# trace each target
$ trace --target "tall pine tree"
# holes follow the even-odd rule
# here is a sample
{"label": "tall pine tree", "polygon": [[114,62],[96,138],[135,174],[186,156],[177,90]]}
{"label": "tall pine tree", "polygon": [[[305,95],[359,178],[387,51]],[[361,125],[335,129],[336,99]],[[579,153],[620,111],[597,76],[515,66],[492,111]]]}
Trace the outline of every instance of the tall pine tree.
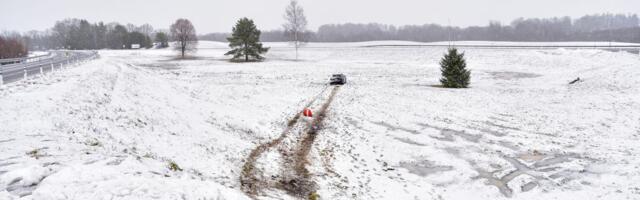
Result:
{"label": "tall pine tree", "polygon": [[247,18],[241,18],[232,29],[232,36],[226,39],[230,42],[229,46],[233,49],[224,55],[233,55],[233,60],[244,58],[245,63],[251,59],[249,58],[254,58],[258,60],[262,60],[263,58],[260,54],[266,53],[270,48],[263,48],[262,43],[259,42],[261,32],[257,29],[253,21]]}
{"label": "tall pine tree", "polygon": [[464,53],[458,53],[458,50],[455,48],[450,48],[444,56],[440,62],[441,68],[441,73],[442,77],[440,81],[444,87],[449,88],[465,88],[469,86],[470,80],[470,71],[466,69],[466,62],[464,58]]}
{"label": "tall pine tree", "polygon": [[163,32],[157,32],[155,35],[155,42],[159,43],[158,44],[158,48],[165,48],[169,47],[169,43],[168,39],[169,39],[167,34]]}

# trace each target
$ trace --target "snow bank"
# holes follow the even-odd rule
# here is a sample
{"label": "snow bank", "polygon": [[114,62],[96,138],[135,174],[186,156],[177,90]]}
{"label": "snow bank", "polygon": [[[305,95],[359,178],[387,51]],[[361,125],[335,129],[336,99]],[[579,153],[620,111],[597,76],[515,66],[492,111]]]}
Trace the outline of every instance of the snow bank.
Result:
{"label": "snow bank", "polygon": [[[189,176],[181,172],[174,173],[155,165],[144,159],[140,160],[130,157],[124,159],[116,159],[86,164],[75,164],[66,167],[46,179],[33,193],[33,199],[69,199],[70,196],[74,199],[227,199],[232,200],[249,198],[215,182],[201,180],[197,177]],[[150,167],[157,171],[148,171]]]}

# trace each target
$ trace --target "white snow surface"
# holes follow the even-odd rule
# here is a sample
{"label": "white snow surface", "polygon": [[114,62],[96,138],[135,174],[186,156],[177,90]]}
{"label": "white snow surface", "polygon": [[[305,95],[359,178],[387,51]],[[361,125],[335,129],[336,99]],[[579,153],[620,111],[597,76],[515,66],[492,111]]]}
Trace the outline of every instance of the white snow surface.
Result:
{"label": "white snow surface", "polygon": [[[301,48],[299,61],[293,60],[294,52],[284,43],[274,45],[264,62],[229,63],[224,43],[200,42],[201,49],[190,59],[175,60],[176,52],[169,50],[100,51],[101,58],[0,87],[0,199],[250,199],[240,188],[241,169],[250,151],[258,145],[278,137],[291,117],[302,110],[305,104],[324,87],[331,73],[344,73],[349,81],[336,95],[310,154],[310,168],[322,199],[640,199],[640,74],[640,55],[592,49],[486,49],[462,48],[472,74],[471,87],[467,89],[446,89],[437,87],[440,74],[438,63],[447,47],[362,47],[372,45],[406,44],[386,41],[351,44],[324,44],[324,48]],[[259,199],[290,199],[287,193],[274,189]],[[279,157],[270,154],[258,164],[267,167],[280,165],[269,161]],[[175,163],[180,169],[171,171],[169,163]],[[578,77],[582,80],[574,84],[567,84]]]}
{"label": "white snow surface", "polygon": [[30,52],[29,53],[29,57],[34,57],[46,55],[49,53],[45,51],[32,51]]}
{"label": "white snow surface", "polygon": [[[493,46],[500,47],[551,47],[562,47],[566,46],[575,47],[586,48],[601,47],[605,48],[611,46],[632,46],[636,48],[640,45],[639,43],[609,42],[520,42],[498,41],[460,41],[424,42],[402,41],[367,41],[365,42],[335,42],[321,43],[315,42],[303,43],[303,47],[310,48],[328,48],[351,47],[365,47],[388,46],[441,46],[458,45],[470,47],[489,47]],[[228,49],[228,43],[224,42],[208,41],[200,41],[198,47],[202,49],[212,49],[210,48],[224,49]],[[277,48],[293,48],[291,44],[286,42],[264,42],[265,46]]]}

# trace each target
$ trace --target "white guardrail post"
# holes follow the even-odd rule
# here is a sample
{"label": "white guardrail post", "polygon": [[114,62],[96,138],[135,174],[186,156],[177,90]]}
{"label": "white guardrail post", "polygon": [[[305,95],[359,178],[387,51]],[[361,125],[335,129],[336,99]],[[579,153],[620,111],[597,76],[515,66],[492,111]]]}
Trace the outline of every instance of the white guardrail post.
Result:
{"label": "white guardrail post", "polygon": [[2,72],[3,74],[3,69],[1,68],[3,68],[0,62],[0,86],[4,85],[3,84],[3,75]]}
{"label": "white guardrail post", "polygon": [[[27,69],[27,64],[23,63],[23,68],[24,72],[23,76],[24,74],[24,79],[26,80],[28,75],[27,72],[28,74]],[[22,62],[27,62],[25,61],[24,61]]]}

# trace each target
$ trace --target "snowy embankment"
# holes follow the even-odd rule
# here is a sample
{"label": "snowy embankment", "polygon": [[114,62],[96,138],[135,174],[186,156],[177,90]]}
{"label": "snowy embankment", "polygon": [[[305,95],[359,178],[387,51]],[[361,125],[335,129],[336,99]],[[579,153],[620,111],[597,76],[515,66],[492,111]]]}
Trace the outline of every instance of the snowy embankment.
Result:
{"label": "snowy embankment", "polygon": [[[520,47],[518,48],[527,47],[551,47],[549,48],[558,47],[590,48],[624,47],[640,48],[640,43],[607,42],[519,42],[497,41],[457,41],[449,42],[445,41],[441,42],[424,42],[402,41],[369,41],[367,42],[344,42],[322,43],[312,42],[304,44],[302,48],[334,48],[357,47],[378,47],[393,46],[398,47],[427,46],[446,46],[455,45],[469,47]],[[228,48],[228,43],[224,42],[204,41],[200,41],[199,48],[206,49],[224,49]],[[265,46],[276,48],[293,48],[288,42],[266,42]]]}
{"label": "snowy embankment", "polygon": [[[228,63],[223,43],[201,42],[202,47],[194,58],[182,61],[173,59],[175,53],[168,50],[102,51],[100,59],[48,75],[0,87],[0,199],[217,199],[247,199],[240,183],[243,165],[253,148],[279,137],[291,118],[325,87],[326,79],[333,73],[345,73],[350,82],[338,91],[309,154],[309,172],[321,199],[636,199],[640,194],[640,148],[640,67],[640,55],[599,50],[531,49],[465,49],[468,65],[472,72],[472,88],[454,90],[435,87],[439,76],[438,62],[446,47],[422,48],[360,48],[355,44],[349,48],[308,48],[301,51],[301,61],[292,61],[293,53],[289,48],[274,47],[262,63]],[[288,169],[276,150],[257,158],[261,175],[278,174],[278,169]],[[278,187],[264,188],[258,197],[264,199],[294,198]],[[279,149],[292,148],[303,133],[295,129]],[[566,84],[579,76],[582,81],[572,85]],[[311,107],[317,111],[320,102]]]}
{"label": "snowy embankment", "polygon": [[35,57],[47,55],[49,54],[49,52],[43,51],[31,51],[33,52],[29,52],[29,57]]}

